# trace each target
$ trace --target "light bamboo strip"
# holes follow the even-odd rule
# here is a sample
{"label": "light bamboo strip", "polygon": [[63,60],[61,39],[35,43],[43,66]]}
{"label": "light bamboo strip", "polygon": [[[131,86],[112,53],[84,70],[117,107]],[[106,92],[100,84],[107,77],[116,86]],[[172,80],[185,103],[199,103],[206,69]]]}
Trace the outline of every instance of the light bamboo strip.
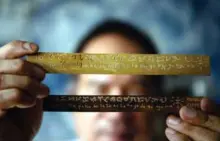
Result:
{"label": "light bamboo strip", "polygon": [[103,54],[92,54],[70,53],[45,53],[41,52],[34,55],[30,55],[27,57],[27,61],[37,64],[41,66],[49,73],[79,74],[125,74],[148,75],[210,75],[210,57],[205,55],[197,55],[163,54]]}

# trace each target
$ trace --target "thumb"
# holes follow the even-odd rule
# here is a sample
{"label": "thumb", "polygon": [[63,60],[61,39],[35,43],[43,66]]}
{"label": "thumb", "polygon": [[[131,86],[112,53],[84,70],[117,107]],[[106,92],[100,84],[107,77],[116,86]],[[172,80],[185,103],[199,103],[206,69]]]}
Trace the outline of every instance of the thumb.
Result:
{"label": "thumb", "polygon": [[213,100],[207,98],[203,98],[200,105],[201,105],[201,107],[202,111],[203,111],[213,114],[220,116],[219,107],[219,105]]}
{"label": "thumb", "polygon": [[38,47],[36,44],[24,41],[15,41],[11,42],[7,44],[0,48],[0,59],[12,59],[22,57],[29,54],[33,54],[37,52],[39,48]]}

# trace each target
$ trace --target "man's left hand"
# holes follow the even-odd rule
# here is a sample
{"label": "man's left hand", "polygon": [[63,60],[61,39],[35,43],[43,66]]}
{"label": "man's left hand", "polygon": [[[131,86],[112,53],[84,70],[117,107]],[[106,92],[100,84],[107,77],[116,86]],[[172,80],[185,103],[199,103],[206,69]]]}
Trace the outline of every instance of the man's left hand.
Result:
{"label": "man's left hand", "polygon": [[167,122],[166,122],[168,127],[166,128],[165,133],[169,141],[220,141],[220,109],[217,109],[217,106],[211,101],[206,98],[203,98],[200,105],[201,105],[201,110],[196,110],[185,106],[181,108],[179,112],[180,116],[180,118],[173,115],[172,115],[167,118]]}

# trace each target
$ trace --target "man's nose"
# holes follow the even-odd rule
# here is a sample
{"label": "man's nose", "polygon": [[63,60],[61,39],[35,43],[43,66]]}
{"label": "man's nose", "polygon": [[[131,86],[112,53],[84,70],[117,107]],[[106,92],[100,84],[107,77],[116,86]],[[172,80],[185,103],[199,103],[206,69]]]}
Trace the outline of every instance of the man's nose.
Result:
{"label": "man's nose", "polygon": [[114,86],[113,88],[112,86],[109,90],[108,96],[109,95],[126,95],[128,93],[126,89],[120,87]]}
{"label": "man's nose", "polygon": [[129,121],[131,122],[132,117],[133,117],[132,113],[124,112],[107,112],[104,114],[105,118],[108,118],[110,120],[123,120],[124,122]]}
{"label": "man's nose", "polygon": [[109,117],[107,118],[114,119],[123,118],[125,114],[126,113],[120,112],[109,112],[105,115]]}

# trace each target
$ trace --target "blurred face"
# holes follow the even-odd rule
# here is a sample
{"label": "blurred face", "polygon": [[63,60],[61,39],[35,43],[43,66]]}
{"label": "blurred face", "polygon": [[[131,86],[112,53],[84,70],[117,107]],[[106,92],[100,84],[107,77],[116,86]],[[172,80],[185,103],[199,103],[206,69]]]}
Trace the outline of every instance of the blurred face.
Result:
{"label": "blurred face", "polygon": [[[150,133],[148,129],[151,121],[148,116],[148,113],[141,113],[139,112],[135,113],[129,112],[125,113],[121,112],[89,112],[87,113],[74,113],[74,120],[76,125],[76,129],[79,136],[82,141],[149,141]],[[149,94],[151,93],[150,84],[150,80],[147,76],[124,75],[102,75],[84,74],[78,76],[77,86],[76,90],[76,94],[81,95],[132,95]],[[106,34],[96,37],[86,44],[85,48],[83,52],[86,53],[141,53],[140,46],[134,42],[127,39],[122,36],[113,33],[111,34]]]}

